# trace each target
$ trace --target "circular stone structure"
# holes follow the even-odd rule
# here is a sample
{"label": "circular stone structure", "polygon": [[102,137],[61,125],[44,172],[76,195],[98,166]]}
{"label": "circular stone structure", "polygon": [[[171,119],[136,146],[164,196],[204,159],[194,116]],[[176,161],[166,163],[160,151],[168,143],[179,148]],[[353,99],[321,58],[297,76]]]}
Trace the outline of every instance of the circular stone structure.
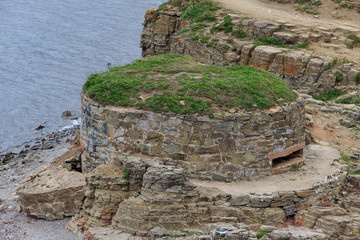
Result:
{"label": "circular stone structure", "polygon": [[87,150],[82,157],[82,167],[84,172],[90,171],[100,164],[116,161],[128,154],[144,154],[150,162],[156,159],[164,164],[183,168],[191,178],[209,180],[228,181],[257,178],[262,176],[280,173],[297,167],[303,160],[303,149],[305,145],[305,120],[304,101],[297,99],[296,95],[283,80],[269,73],[250,67],[229,67],[198,64],[194,59],[186,56],[165,54],[141,59],[131,64],[120,67],[115,67],[106,72],[90,75],[84,86],[84,93],[82,97],[82,119],[81,138]]}
{"label": "circular stone structure", "polygon": [[104,106],[83,95],[82,100],[82,118],[81,139],[88,150],[82,157],[83,172],[89,172],[100,164],[107,163],[125,154],[142,154],[153,157],[165,159],[168,164],[177,165],[185,169],[189,177],[210,180],[232,180],[253,179],[283,172],[295,167],[303,162],[303,150],[305,146],[304,101],[299,100],[285,107],[253,112],[216,114],[212,116],[182,115],[171,113],[162,114],[130,108]]}

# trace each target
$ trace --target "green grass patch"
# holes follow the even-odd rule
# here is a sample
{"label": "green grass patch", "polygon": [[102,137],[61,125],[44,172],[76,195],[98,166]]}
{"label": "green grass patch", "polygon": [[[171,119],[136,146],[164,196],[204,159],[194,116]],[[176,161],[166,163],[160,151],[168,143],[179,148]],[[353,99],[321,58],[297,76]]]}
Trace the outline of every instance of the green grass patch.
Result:
{"label": "green grass patch", "polygon": [[231,35],[232,35],[238,38],[244,38],[248,36],[247,33],[242,30],[235,30],[237,31],[232,31]]}
{"label": "green grass patch", "polygon": [[200,40],[201,43],[208,43],[210,38],[209,36],[202,36]]}
{"label": "green grass patch", "polygon": [[215,21],[216,17],[215,15],[217,10],[219,9],[218,5],[214,2],[207,0],[190,0],[184,7],[180,7],[180,11],[184,14],[182,16],[184,20],[189,20],[193,22],[201,22],[205,21],[210,22]]}
{"label": "green grass patch", "polygon": [[121,67],[114,67],[103,73],[90,74],[83,88],[83,92],[92,99],[104,105],[115,105],[159,112],[172,112],[182,114],[210,114],[217,111],[224,111],[228,109],[241,110],[264,109],[296,100],[296,95],[284,81],[274,75],[252,67],[243,66],[227,67],[197,64],[195,60],[186,56],[165,54],[142,59]]}
{"label": "green grass patch", "polygon": [[303,49],[309,48],[307,47],[309,46],[305,43],[300,43],[302,44],[298,44],[297,47]]}
{"label": "green grass patch", "polygon": [[360,98],[358,97],[347,97],[349,98],[344,98],[338,99],[334,102],[336,103],[343,104],[360,104]]}
{"label": "green grass patch", "polygon": [[360,73],[359,71],[355,77],[355,81],[356,85],[359,85],[360,83]]}
{"label": "green grass patch", "polygon": [[258,39],[255,43],[254,45],[258,46],[259,45],[271,45],[281,47],[283,47],[283,44],[278,40],[272,37],[265,37],[263,38],[258,38]]}
{"label": "green grass patch", "polygon": [[230,17],[227,15],[226,15],[223,20],[223,21],[219,23],[215,22],[214,25],[210,30],[211,33],[217,32],[221,32],[222,31],[226,33],[232,33],[233,31],[233,25],[231,17]]}
{"label": "green grass patch", "polygon": [[191,32],[192,31],[199,31],[207,27],[208,26],[209,26],[208,24],[200,22],[201,23],[194,23],[190,25]]}
{"label": "green grass patch", "polygon": [[340,90],[336,89],[332,89],[332,90],[324,92],[320,92],[314,95],[313,98],[317,100],[326,101],[328,101],[336,98],[344,94],[345,93]]}
{"label": "green grass patch", "polygon": [[262,229],[261,230],[260,228],[258,233],[256,233],[256,237],[259,239],[260,239],[264,236],[266,235],[266,230]]}
{"label": "green grass patch", "polygon": [[165,11],[167,6],[170,5],[176,7],[181,7],[182,1],[183,0],[170,0],[162,4],[158,7],[158,11]]}
{"label": "green grass patch", "polygon": [[348,39],[352,40],[352,42],[348,44],[347,43],[347,47],[351,49],[360,45],[360,39],[357,35],[353,34],[348,34],[347,37]]}
{"label": "green grass patch", "polygon": [[130,180],[130,176],[129,173],[124,170],[123,173],[123,178],[124,180],[128,180],[129,181]]}

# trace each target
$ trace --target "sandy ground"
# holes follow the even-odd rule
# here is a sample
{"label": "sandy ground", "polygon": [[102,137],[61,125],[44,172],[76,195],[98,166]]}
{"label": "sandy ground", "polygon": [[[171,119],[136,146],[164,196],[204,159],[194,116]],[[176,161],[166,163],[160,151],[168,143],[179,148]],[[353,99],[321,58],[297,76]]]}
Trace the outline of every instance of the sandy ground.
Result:
{"label": "sandy ground", "polygon": [[316,182],[324,180],[328,176],[333,174],[337,171],[339,171],[339,164],[335,161],[341,158],[339,151],[329,146],[313,145],[308,145],[304,151],[305,159],[305,165],[301,167],[298,171],[293,171],[277,175],[268,176],[258,180],[237,182],[229,183],[192,180],[191,182],[198,186],[209,187],[209,186],[217,188],[222,191],[229,194],[235,194],[239,193],[243,194],[248,193],[271,193],[281,191],[289,191],[304,190],[312,187]]}
{"label": "sandy ground", "polygon": [[16,189],[21,181],[31,174],[35,169],[46,164],[50,163],[52,159],[61,155],[68,150],[70,146],[69,139],[75,136],[69,136],[58,140],[60,142],[55,145],[53,149],[39,151],[32,157],[26,160],[13,161],[4,166],[0,166],[0,240],[8,239],[19,240],[75,240],[82,239],[77,237],[71,232],[65,228],[66,223],[70,220],[70,218],[58,221],[48,221],[31,218],[20,212],[19,214],[20,207],[17,201],[17,197],[15,193]]}

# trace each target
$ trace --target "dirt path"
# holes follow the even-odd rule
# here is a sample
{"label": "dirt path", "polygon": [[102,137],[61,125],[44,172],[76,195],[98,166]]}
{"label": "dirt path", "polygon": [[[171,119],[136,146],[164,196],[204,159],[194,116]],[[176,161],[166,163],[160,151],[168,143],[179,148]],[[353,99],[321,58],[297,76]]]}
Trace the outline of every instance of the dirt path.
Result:
{"label": "dirt path", "polygon": [[302,166],[300,170],[293,172],[293,171],[282,174],[265,177],[255,181],[246,181],[230,183],[216,182],[212,182],[193,180],[191,182],[198,186],[209,187],[214,187],[228,194],[263,193],[270,193],[282,191],[289,191],[304,190],[312,187],[315,183],[324,179],[328,176],[333,174],[339,169],[339,165],[337,163],[333,164],[333,161],[341,158],[339,151],[334,148],[328,146],[314,145],[308,145],[304,151],[305,159],[305,166]]}
{"label": "dirt path", "polygon": [[356,13],[356,11],[342,8],[340,9],[336,9],[336,5],[329,0],[324,0],[317,17],[316,16],[298,11],[297,12],[292,4],[280,4],[272,2],[268,0],[215,0],[220,3],[224,6],[224,7],[243,14],[245,16],[259,20],[268,20],[278,22],[284,22],[312,28],[313,27],[325,27],[331,29],[336,29],[338,28],[349,31],[360,31],[360,14]]}

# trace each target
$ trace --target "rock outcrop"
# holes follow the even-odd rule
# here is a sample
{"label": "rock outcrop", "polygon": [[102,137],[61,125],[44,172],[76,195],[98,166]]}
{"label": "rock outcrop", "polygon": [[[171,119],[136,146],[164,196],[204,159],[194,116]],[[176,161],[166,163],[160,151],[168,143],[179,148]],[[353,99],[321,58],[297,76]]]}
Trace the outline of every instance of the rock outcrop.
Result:
{"label": "rock outcrop", "polygon": [[[327,29],[317,29],[318,33],[299,29],[294,25],[283,23],[278,23],[245,19],[235,14],[226,14],[231,19],[233,31],[243,31],[245,37],[240,39],[228,34],[212,32],[212,28],[224,25],[224,20],[217,15],[217,19],[219,23],[200,30],[209,38],[209,42],[200,40],[202,35],[198,32],[199,38],[186,36],[185,32],[189,31],[190,21],[182,19],[182,13],[179,9],[168,6],[167,10],[160,11],[150,8],[145,15],[144,29],[141,35],[142,56],[154,55],[168,53],[189,55],[206,64],[223,65],[248,65],[272,72],[288,81],[295,88],[301,88],[308,87],[327,91],[338,85],[356,85],[356,75],[360,72],[360,68],[357,64],[351,63],[340,64],[326,56],[315,56],[305,49],[284,48],[289,45],[317,43],[327,38]],[[266,37],[282,43],[282,48],[274,46],[260,46],[257,39]],[[344,46],[348,39],[337,38],[337,43],[344,42]],[[336,76],[342,75],[341,79]]]}
{"label": "rock outcrop", "polygon": [[83,174],[74,171],[70,172],[61,166],[56,168],[47,169],[39,173],[32,177],[18,190],[19,200],[23,211],[30,216],[43,219],[50,220],[62,219],[66,217],[72,216],[79,212],[83,204],[85,180]]}
{"label": "rock outcrop", "polygon": [[79,170],[80,157],[85,148],[79,143],[79,135],[72,143],[72,147],[62,155],[54,159],[50,164],[35,171],[29,178],[25,179],[22,185],[17,190],[22,211],[24,211],[27,215],[48,220],[55,220],[73,216],[79,212],[83,205],[85,181],[85,176],[81,173],[75,170]]}

